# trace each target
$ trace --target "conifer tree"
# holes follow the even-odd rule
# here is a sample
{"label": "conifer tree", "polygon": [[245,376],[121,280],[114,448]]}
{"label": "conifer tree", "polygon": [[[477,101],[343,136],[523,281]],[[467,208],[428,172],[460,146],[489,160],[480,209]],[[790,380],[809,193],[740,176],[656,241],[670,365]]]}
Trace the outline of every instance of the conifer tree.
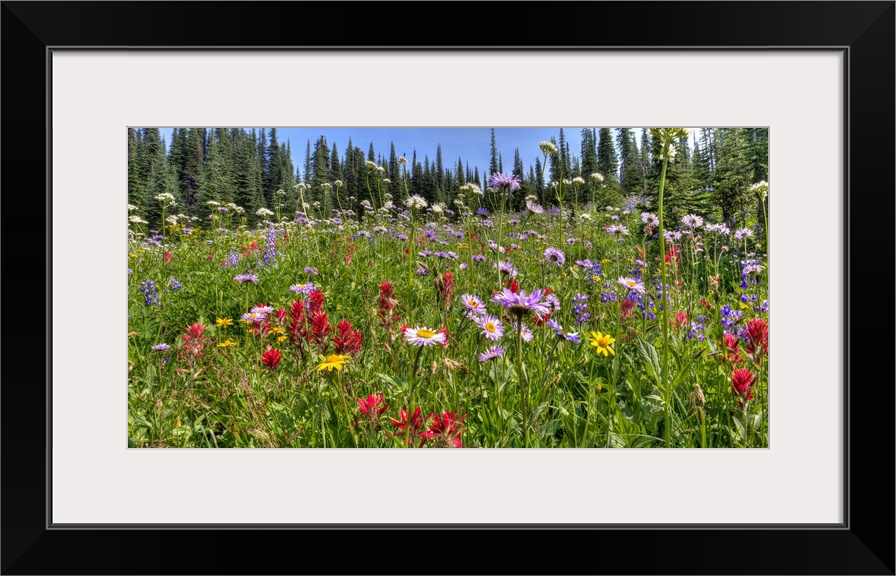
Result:
{"label": "conifer tree", "polygon": [[603,175],[608,186],[619,182],[617,173],[618,165],[616,150],[612,138],[610,128],[600,128],[597,155],[598,172]]}

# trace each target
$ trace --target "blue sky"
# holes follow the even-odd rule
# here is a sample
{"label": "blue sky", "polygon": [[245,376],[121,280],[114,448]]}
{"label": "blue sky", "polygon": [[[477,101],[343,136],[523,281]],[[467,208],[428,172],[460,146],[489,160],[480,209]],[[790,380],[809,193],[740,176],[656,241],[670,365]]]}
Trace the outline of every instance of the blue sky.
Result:
{"label": "blue sky", "polygon": [[[370,143],[374,144],[375,152],[389,158],[390,143],[394,142],[397,156],[405,155],[410,162],[416,149],[418,162],[423,162],[424,156],[428,156],[431,162],[435,160],[437,144],[441,144],[444,166],[454,170],[459,157],[473,169],[478,165],[480,176],[484,178],[487,174],[490,158],[490,128],[390,128],[386,127],[338,128],[283,128],[277,127],[278,141],[282,143],[290,140],[293,164],[303,170],[307,141],[314,143],[321,135],[325,136],[329,147],[335,143],[342,159],[350,136],[354,145],[367,153]],[[496,144],[505,172],[511,172],[515,148],[519,149],[524,166],[534,165],[536,157],[543,158],[537,142],[559,136],[559,128],[495,128]],[[563,127],[572,155],[580,156],[582,128]],[[170,146],[172,128],[161,128],[161,134]],[[636,131],[636,138],[640,143],[640,127]],[[617,130],[612,130],[614,142]]]}

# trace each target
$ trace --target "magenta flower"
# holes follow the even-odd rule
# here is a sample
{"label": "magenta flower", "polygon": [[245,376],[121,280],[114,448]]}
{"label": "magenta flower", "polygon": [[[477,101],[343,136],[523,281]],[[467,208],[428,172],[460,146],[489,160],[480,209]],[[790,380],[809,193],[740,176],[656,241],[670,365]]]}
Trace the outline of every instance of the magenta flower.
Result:
{"label": "magenta flower", "polygon": [[496,172],[491,177],[489,181],[489,185],[496,190],[502,187],[509,189],[511,193],[520,189],[520,178],[516,175],[510,175],[498,172]]}
{"label": "magenta flower", "polygon": [[544,296],[544,290],[538,289],[532,290],[531,294],[527,296],[526,291],[521,289],[517,294],[506,288],[504,288],[502,293],[495,296],[490,300],[501,305],[510,312],[515,314],[521,316],[529,312],[535,313],[538,317],[543,317],[549,313],[549,308],[547,304],[541,301]]}

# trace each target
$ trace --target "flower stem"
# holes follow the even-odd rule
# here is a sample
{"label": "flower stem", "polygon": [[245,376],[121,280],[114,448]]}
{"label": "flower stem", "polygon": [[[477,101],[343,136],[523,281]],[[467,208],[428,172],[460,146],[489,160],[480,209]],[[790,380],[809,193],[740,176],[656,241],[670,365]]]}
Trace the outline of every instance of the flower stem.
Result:
{"label": "flower stem", "polygon": [[664,207],[663,209],[665,179],[667,170],[670,140],[666,140],[663,145],[663,161],[658,196],[658,210],[661,272],[661,291],[663,299],[662,314],[663,338],[663,359],[661,376],[662,390],[664,398],[664,424],[665,444],[667,448],[671,447],[671,390],[669,390],[668,371],[669,341],[667,316],[668,312],[669,297],[666,282],[666,270],[664,226]]}
{"label": "flower stem", "polygon": [[521,412],[523,420],[524,432],[524,447],[529,447],[529,436],[528,407],[525,382],[523,377],[522,366],[522,343],[521,332],[522,316],[517,314],[517,352],[516,356],[518,380],[519,380],[521,396]]}

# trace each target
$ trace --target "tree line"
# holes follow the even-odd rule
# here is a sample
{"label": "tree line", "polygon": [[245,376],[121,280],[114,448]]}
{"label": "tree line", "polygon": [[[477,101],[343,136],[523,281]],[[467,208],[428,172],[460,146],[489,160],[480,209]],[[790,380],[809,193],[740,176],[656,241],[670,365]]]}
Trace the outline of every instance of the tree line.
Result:
{"label": "tree line", "polygon": [[[594,201],[604,205],[617,204],[628,197],[654,211],[661,167],[660,143],[651,138],[648,129],[620,128],[614,136],[611,128],[582,128],[580,149],[572,151],[562,128],[550,140],[557,152],[524,163],[518,148],[506,170],[492,129],[487,173],[461,159],[446,161],[437,142],[435,158],[419,157],[415,149],[410,159],[398,156],[392,143],[388,152],[376,150],[371,142],[366,152],[349,140],[343,152],[323,136],[306,142],[304,165],[294,166],[290,141],[280,143],[276,129],[208,128],[174,128],[169,146],[162,138],[158,128],[128,128],[128,201],[151,226],[161,227],[162,207],[156,196],[170,193],[177,205],[176,213],[207,219],[218,204],[233,203],[243,208],[247,224],[254,225],[264,217],[257,214],[262,208],[289,218],[302,209],[302,201],[315,207],[315,213],[326,217],[335,209],[350,209],[362,218],[364,202],[378,207],[386,193],[397,203],[408,194],[418,194],[431,204],[442,203],[450,210],[462,187],[470,183],[484,191],[483,203],[489,207],[488,177],[495,172],[511,173],[520,179],[521,189],[511,200],[510,209],[522,209],[528,195],[547,207],[556,204],[554,183],[563,182],[579,194],[564,193],[564,206]],[[675,159],[666,170],[665,216],[676,219],[687,212],[741,225],[750,214],[762,214],[762,207],[749,192],[751,184],[768,179],[768,128],[710,128],[694,130],[676,144]]]}

